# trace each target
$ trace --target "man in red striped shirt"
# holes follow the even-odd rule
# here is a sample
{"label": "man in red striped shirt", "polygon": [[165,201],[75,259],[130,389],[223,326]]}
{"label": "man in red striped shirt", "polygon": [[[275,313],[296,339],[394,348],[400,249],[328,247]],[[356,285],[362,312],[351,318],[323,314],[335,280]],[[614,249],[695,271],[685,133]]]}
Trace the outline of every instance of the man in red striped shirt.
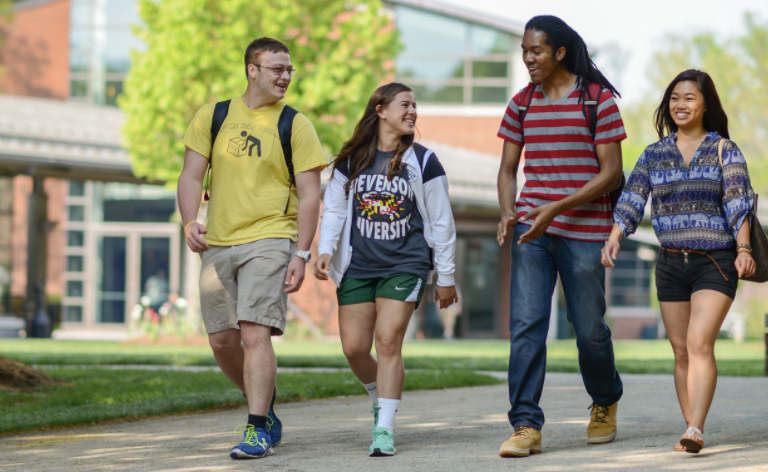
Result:
{"label": "man in red striped shirt", "polygon": [[[609,193],[620,185],[622,177],[621,141],[627,137],[614,96],[619,94],[593,64],[581,37],[558,17],[538,16],[527,22],[522,45],[524,61],[533,83],[513,97],[502,121],[498,136],[505,140],[498,182],[499,201],[502,215],[497,237],[500,245],[511,235],[510,333],[511,347],[508,379],[511,408],[508,417],[515,431],[511,438],[502,444],[500,456],[521,457],[541,451],[541,432],[545,416],[538,404],[543,389],[546,361],[546,341],[549,325],[552,295],[558,275],[562,281],[568,316],[576,333],[580,368],[587,392],[593,400],[591,420],[587,430],[587,444],[607,443],[615,439],[617,405],[623,391],[622,382],[615,368],[610,330],[605,323],[605,272],[600,262],[600,252],[610,232],[613,218]],[[525,152],[525,184],[516,202],[516,176],[523,148]]]}

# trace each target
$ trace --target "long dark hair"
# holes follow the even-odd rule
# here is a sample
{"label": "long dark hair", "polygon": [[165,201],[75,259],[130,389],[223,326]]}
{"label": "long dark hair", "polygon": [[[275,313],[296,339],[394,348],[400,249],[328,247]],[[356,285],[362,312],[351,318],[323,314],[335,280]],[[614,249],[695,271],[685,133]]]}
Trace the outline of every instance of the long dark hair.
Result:
{"label": "long dark hair", "polygon": [[566,53],[562,61],[567,70],[579,77],[582,98],[586,95],[589,83],[596,83],[607,89],[616,97],[622,96],[617,90],[604,76],[598,69],[589,55],[587,46],[581,36],[559,17],[548,15],[534,16],[525,24],[525,30],[533,30],[542,32],[546,34],[546,43],[552,47],[553,57],[562,46],[566,49]]}
{"label": "long dark hair", "polygon": [[[379,127],[379,119],[376,109],[379,104],[383,108],[393,102],[397,94],[404,92],[412,92],[412,89],[404,84],[394,82],[379,87],[372,95],[366,107],[363,115],[356,127],[352,137],[344,143],[339,153],[334,160],[334,169],[349,165],[350,173],[349,179],[344,190],[348,192],[351,184],[359,175],[363,171],[373,163],[376,155]],[[402,169],[402,157],[407,149],[413,144],[415,133],[402,136],[395,152],[387,178],[390,182]]]}
{"label": "long dark hair", "polygon": [[728,118],[723,108],[713,80],[706,72],[694,69],[689,69],[676,76],[666,89],[660,104],[654,114],[655,127],[660,140],[673,132],[678,132],[678,127],[671,116],[670,103],[671,96],[676,85],[682,81],[692,81],[696,83],[703,96],[706,109],[703,119],[703,126],[707,132],[717,131],[723,138],[730,139],[728,128]]}

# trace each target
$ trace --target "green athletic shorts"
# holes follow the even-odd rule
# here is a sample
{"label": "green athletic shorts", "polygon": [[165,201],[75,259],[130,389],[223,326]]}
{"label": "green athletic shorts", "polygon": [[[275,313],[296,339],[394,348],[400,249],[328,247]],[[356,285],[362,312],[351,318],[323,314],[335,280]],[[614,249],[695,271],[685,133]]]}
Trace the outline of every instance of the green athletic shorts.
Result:
{"label": "green athletic shorts", "polygon": [[417,308],[425,290],[424,280],[414,275],[401,273],[385,277],[366,279],[344,279],[341,286],[337,290],[337,297],[339,306],[371,302],[375,302],[376,297],[386,298],[408,302],[415,302]]}

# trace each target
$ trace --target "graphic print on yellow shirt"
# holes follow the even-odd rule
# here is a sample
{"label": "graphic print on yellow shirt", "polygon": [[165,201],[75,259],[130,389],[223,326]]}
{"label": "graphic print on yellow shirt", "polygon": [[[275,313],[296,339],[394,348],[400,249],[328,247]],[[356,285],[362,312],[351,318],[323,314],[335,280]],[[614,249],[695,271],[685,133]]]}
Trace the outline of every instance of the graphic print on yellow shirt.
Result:
{"label": "graphic print on yellow shirt", "polygon": [[[298,201],[296,187],[290,184],[290,176],[283,154],[277,127],[278,120],[285,103],[281,101],[268,108],[253,110],[244,105],[241,96],[231,100],[228,114],[216,139],[213,150],[206,241],[212,245],[225,246],[242,244],[268,238],[289,238],[297,241],[297,215]],[[325,168],[328,164],[312,123],[300,113],[294,117],[291,140],[295,175],[318,167]],[[210,155],[211,141],[211,127],[215,102],[202,107],[191,122],[183,140],[186,146],[206,157]],[[285,208],[290,197],[290,202],[286,213]]]}

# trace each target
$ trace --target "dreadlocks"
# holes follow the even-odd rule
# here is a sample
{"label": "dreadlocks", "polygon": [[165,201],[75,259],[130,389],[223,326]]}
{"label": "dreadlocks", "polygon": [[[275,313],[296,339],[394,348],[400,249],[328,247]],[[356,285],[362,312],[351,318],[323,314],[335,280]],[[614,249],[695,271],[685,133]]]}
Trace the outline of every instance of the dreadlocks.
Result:
{"label": "dreadlocks", "polygon": [[620,93],[616,89],[597,68],[590,56],[586,45],[581,36],[560,18],[548,14],[534,17],[526,23],[525,30],[535,30],[546,34],[546,43],[551,46],[554,55],[562,46],[567,50],[562,63],[568,71],[578,76],[580,80],[580,88],[582,92],[582,97],[586,96],[589,83],[597,83],[608,89],[614,96],[621,97]]}

